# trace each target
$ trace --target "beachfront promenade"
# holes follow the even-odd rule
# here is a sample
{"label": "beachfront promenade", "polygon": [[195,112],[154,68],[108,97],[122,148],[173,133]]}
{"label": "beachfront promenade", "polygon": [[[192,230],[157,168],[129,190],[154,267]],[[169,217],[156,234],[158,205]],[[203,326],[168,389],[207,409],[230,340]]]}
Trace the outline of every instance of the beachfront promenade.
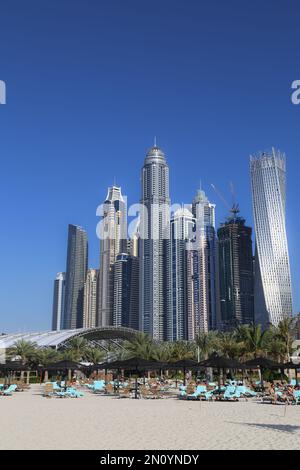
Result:
{"label": "beachfront promenade", "polygon": [[227,402],[213,402],[183,401],[173,398],[153,400],[145,400],[121,399],[113,397],[86,393],[84,397],[77,399],[46,398],[42,396],[43,388],[39,385],[32,385],[30,390],[16,393],[9,397],[0,397],[0,413],[2,426],[0,432],[0,449],[123,449],[238,449],[300,449],[300,406],[293,406],[260,404],[253,401]]}

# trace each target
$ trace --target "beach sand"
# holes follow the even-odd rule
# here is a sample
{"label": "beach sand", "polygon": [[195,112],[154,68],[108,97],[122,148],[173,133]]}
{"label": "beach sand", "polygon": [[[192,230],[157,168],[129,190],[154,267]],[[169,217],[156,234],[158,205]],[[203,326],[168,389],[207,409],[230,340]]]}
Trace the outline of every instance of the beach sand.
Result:
{"label": "beach sand", "polygon": [[1,418],[0,437],[0,449],[85,449],[108,450],[155,449],[159,450],[218,449],[300,449],[300,406],[292,406],[260,404],[252,401],[235,403],[227,402],[187,402],[172,398],[155,400],[147,400],[121,399],[93,394],[87,391],[84,397],[79,399],[44,398],[41,394],[42,387],[34,384],[29,391],[19,392],[10,397],[0,397],[0,414]]}

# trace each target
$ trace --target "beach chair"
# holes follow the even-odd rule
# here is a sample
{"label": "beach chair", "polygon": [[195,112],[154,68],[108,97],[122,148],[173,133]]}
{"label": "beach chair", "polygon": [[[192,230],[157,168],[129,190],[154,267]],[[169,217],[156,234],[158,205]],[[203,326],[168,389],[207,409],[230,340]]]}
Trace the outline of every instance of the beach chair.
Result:
{"label": "beach chair", "polygon": [[43,396],[50,398],[53,396],[54,392],[53,388],[53,384],[51,383],[46,383],[44,387],[44,391]]}
{"label": "beach chair", "polygon": [[118,393],[119,398],[130,398],[131,396],[131,391],[129,386],[125,387],[119,389],[119,395]]}
{"label": "beach chair", "polygon": [[196,388],[196,390],[191,394],[187,394],[187,398],[190,399],[200,399],[201,396],[204,396],[207,391],[207,390],[206,386],[202,385],[198,385]]}
{"label": "beach chair", "polygon": [[21,382],[17,382],[17,387],[16,391],[24,391],[29,389],[30,387],[30,385],[28,384],[23,383],[25,382],[19,381]]}
{"label": "beach chair", "polygon": [[66,393],[72,398],[79,398],[84,396],[84,393],[79,391],[76,389],[72,387],[68,387],[70,388],[67,388]]}
{"label": "beach chair", "polygon": [[105,388],[105,393],[109,395],[113,395],[115,392],[114,385],[112,383],[108,383]]}
{"label": "beach chair", "polygon": [[58,385],[56,381],[54,382],[55,381],[51,382],[53,389],[53,391],[61,391],[61,387]]}
{"label": "beach chair", "polygon": [[229,401],[233,400],[234,401],[238,401],[239,397],[239,396],[236,392],[236,387],[232,385],[228,385],[230,386],[227,386],[222,397],[220,398],[223,400]]}
{"label": "beach chair", "polygon": [[143,387],[140,387],[140,392],[141,398],[150,399],[154,398],[153,397],[153,394],[151,390],[145,386],[141,386]]}
{"label": "beach chair", "polygon": [[294,396],[295,403],[297,406],[300,402],[300,390],[294,390],[293,394]]}
{"label": "beach chair", "polygon": [[153,398],[157,399],[159,398],[163,398],[163,396],[162,391],[160,387],[152,387],[150,390],[153,396]]}
{"label": "beach chair", "polygon": [[105,381],[103,380],[99,380],[101,381],[95,381],[93,387],[93,393],[98,393],[105,392]]}
{"label": "beach chair", "polygon": [[1,394],[4,396],[11,396],[14,391],[16,391],[17,387],[17,385],[15,384],[11,384],[8,388],[2,391]]}
{"label": "beach chair", "polygon": [[241,385],[239,386],[237,386],[236,389],[235,394],[239,397],[243,397],[247,398],[249,397],[253,397],[257,396],[257,393],[245,386]]}

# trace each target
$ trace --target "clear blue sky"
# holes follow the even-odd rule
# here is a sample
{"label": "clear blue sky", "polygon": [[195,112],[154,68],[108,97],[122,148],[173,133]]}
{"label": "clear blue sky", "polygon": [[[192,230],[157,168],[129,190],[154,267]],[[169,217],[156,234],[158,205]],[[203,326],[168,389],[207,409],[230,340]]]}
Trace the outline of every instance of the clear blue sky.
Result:
{"label": "clear blue sky", "polygon": [[250,153],[276,146],[287,153],[287,224],[293,277],[295,310],[299,312],[300,302],[299,283],[300,277],[299,254],[299,148],[300,106],[291,105],[291,82],[300,78],[299,55],[300,45],[299,22],[300,7],[298,1],[188,0],[2,0],[0,8],[0,79],[7,83],[7,104],[0,107],[0,202],[1,206],[0,281],[0,331],[44,330],[50,327],[53,280],[57,272],[65,269],[67,223],[79,224],[87,229],[90,243],[90,267],[98,267],[99,249],[95,231],[98,220],[95,213],[114,177],[132,203],[139,200],[139,176],[145,153],[152,144],[154,134],[166,154],[170,168],[171,197],[174,202],[190,202],[201,180],[211,200],[217,203],[217,222],[222,221],[228,211],[209,186],[214,182],[230,201],[229,182],[233,181],[243,216],[252,224],[248,160]]}

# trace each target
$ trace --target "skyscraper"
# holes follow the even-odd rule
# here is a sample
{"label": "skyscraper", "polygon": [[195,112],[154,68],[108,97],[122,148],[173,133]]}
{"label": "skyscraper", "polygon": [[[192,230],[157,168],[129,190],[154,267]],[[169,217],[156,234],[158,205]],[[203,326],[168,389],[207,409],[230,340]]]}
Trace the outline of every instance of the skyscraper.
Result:
{"label": "skyscraper", "polygon": [[139,261],[137,257],[125,253],[118,255],[114,267],[114,313],[113,322],[114,326],[120,326],[129,327],[138,330],[139,328]]}
{"label": "skyscraper", "polygon": [[141,174],[141,190],[142,194],[141,201],[142,209],[140,217],[140,328],[155,339],[162,340],[166,338],[166,330],[167,310],[170,300],[170,279],[169,240],[170,203],[169,194],[169,169],[163,152],[156,145],[148,151]]}
{"label": "skyscraper", "polygon": [[85,283],[84,288],[84,297],[83,320],[83,328],[92,328],[96,326],[97,320],[97,297],[98,275],[99,271],[95,269],[88,269]]}
{"label": "skyscraper", "polygon": [[86,277],[88,262],[88,250],[87,235],[83,228],[70,224],[68,230],[68,239],[67,260],[65,289],[65,299],[63,323],[63,329],[69,329],[80,328],[83,324],[83,305],[84,285]]}
{"label": "skyscraper", "polygon": [[254,220],[255,224],[256,245],[255,262],[255,321],[265,326],[269,323],[276,325],[285,317],[292,315],[292,294],[291,279],[285,219],[286,207],[286,156],[273,148],[272,152],[250,157],[250,166]]}
{"label": "skyscraper", "polygon": [[118,254],[127,252],[127,224],[126,203],[122,195],[120,187],[114,186],[108,188],[108,193],[103,206],[103,216],[100,234],[100,260],[99,291],[98,314],[97,326],[108,326],[113,325],[113,304],[114,264],[117,258]]}
{"label": "skyscraper", "polygon": [[195,220],[191,212],[187,208],[183,208],[176,211],[171,220],[170,226],[171,234],[170,242],[171,250],[171,274],[170,278],[171,282],[172,303],[168,306],[167,337],[168,341],[186,340],[188,335],[187,330],[188,326],[187,321],[187,312],[188,308],[187,301],[187,260],[188,242],[193,236],[193,231],[195,224]]}
{"label": "skyscraper", "polygon": [[196,241],[194,249],[198,251],[198,265],[199,286],[200,290],[199,295],[199,321],[197,333],[202,332],[207,332],[212,329],[216,329],[217,323],[218,297],[218,277],[217,254],[217,244],[215,228],[215,204],[210,203],[204,191],[200,189],[194,199],[192,205],[192,209],[193,215],[196,221]]}
{"label": "skyscraper", "polygon": [[62,327],[62,322],[64,309],[65,291],[65,273],[63,272],[58,273],[54,282],[53,304],[52,317],[52,330],[60,330]]}
{"label": "skyscraper", "polygon": [[201,292],[199,270],[199,250],[195,249],[196,244],[196,240],[194,238],[190,243],[190,249],[186,252],[187,260],[187,339],[192,342],[201,331],[200,310],[200,296]]}
{"label": "skyscraper", "polygon": [[253,300],[254,302],[253,285],[253,274],[252,233],[252,228],[245,225],[245,219],[237,216],[238,212],[238,207],[234,206],[232,210],[232,214],[218,230],[219,264],[220,288],[220,317],[218,327],[223,330],[229,330],[235,327],[239,324],[248,324],[253,323],[254,317]]}

